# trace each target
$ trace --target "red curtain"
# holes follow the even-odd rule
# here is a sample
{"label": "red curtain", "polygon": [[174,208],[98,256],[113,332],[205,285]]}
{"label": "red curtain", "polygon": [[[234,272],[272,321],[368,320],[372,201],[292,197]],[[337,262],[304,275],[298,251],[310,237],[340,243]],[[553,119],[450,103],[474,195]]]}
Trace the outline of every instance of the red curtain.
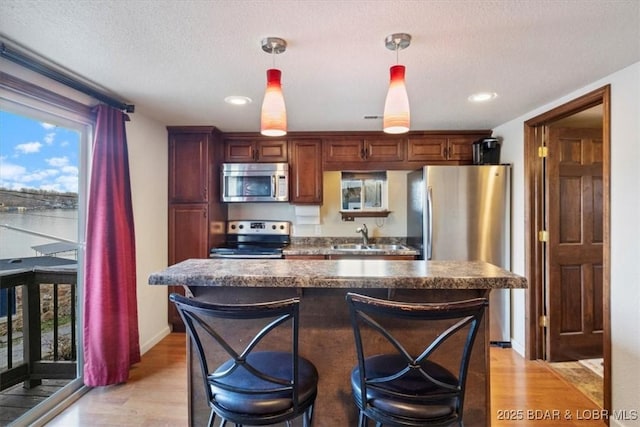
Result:
{"label": "red curtain", "polygon": [[100,386],[125,382],[128,378],[131,365],[140,361],[137,309],[135,241],[125,123],[128,118],[126,114],[111,107],[100,105],[97,109],[97,115],[89,195],[84,276],[84,383],[89,386]]}

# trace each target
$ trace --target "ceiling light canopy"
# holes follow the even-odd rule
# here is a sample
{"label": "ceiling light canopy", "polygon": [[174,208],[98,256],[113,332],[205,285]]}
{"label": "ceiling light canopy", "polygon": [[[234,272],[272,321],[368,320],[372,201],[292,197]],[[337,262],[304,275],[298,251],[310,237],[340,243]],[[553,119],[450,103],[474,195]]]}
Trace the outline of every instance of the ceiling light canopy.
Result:
{"label": "ceiling light canopy", "polygon": [[287,122],[286,109],[281,84],[281,71],[275,68],[275,55],[282,53],[286,50],[287,43],[284,39],[273,37],[262,39],[262,50],[273,55],[274,64],[273,68],[267,70],[267,85],[261,111],[261,134],[267,136],[282,136],[287,134]]}
{"label": "ceiling light canopy", "polygon": [[[402,65],[396,65],[391,67],[390,72],[390,83],[385,102],[383,121],[383,132],[393,134],[399,134],[408,132],[410,128],[410,110],[408,97],[405,82],[405,67]],[[396,63],[398,63],[398,51],[410,46],[411,36],[405,33],[396,33],[386,37],[385,41],[385,45],[388,49],[396,51]]]}

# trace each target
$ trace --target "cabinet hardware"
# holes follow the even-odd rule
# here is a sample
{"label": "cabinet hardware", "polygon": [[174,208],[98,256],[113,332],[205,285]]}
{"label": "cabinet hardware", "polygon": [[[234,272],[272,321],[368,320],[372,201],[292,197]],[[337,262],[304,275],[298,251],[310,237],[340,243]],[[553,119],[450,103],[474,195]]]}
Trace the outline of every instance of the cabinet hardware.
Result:
{"label": "cabinet hardware", "polygon": [[545,146],[539,146],[538,149],[538,157],[541,158],[546,158],[548,155],[548,148]]}
{"label": "cabinet hardware", "polygon": [[549,235],[548,231],[544,230],[540,230],[538,233],[538,241],[541,242],[548,242],[549,236]]}
{"label": "cabinet hardware", "polygon": [[543,315],[539,317],[539,326],[542,327],[548,327],[548,317],[545,315]]}

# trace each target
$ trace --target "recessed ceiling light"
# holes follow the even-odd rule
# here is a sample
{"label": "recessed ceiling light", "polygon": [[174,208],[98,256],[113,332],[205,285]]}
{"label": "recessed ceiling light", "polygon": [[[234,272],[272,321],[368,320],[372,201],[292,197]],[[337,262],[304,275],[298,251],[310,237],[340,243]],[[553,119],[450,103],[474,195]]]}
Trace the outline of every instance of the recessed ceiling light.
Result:
{"label": "recessed ceiling light", "polygon": [[486,102],[496,98],[497,97],[497,93],[493,92],[480,92],[478,93],[472,94],[472,95],[468,97],[468,100],[472,102]]}
{"label": "recessed ceiling light", "polygon": [[229,104],[236,105],[244,105],[248,104],[252,102],[251,98],[244,96],[229,96],[224,98],[224,101]]}

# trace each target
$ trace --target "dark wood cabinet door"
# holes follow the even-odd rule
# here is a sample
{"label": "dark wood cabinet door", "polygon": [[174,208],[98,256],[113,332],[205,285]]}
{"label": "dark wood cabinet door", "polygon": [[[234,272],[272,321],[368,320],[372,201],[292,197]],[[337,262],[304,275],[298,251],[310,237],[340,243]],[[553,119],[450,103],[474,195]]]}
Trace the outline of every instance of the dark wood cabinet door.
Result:
{"label": "dark wood cabinet door", "polygon": [[207,204],[171,204],[169,207],[169,233],[172,237],[169,248],[169,264],[173,264],[191,258],[208,258],[208,208]]}
{"label": "dark wood cabinet door", "polygon": [[463,162],[467,162],[471,163],[473,159],[473,142],[478,138],[472,137],[452,137],[448,138],[447,157],[448,160],[451,160]]}
{"label": "dark wood cabinet door", "polygon": [[404,139],[401,138],[397,139],[379,139],[381,140],[367,139],[364,141],[365,159],[368,161],[399,162],[403,161],[405,156],[404,149],[405,146]]}
{"label": "dark wood cabinet door", "polygon": [[[171,204],[169,208],[169,266],[190,258],[208,258],[208,206],[205,204]],[[183,322],[173,304],[169,302],[168,311],[168,321],[172,326],[174,332],[183,332],[185,331]],[[175,292],[184,295],[184,289],[179,286],[169,286],[169,293]]]}
{"label": "dark wood cabinet door", "polygon": [[446,154],[448,138],[444,137],[435,137],[425,136],[427,137],[409,138],[407,145],[408,150],[407,159],[409,161],[429,162],[436,161],[443,161],[447,160]]}
{"label": "dark wood cabinet door", "polygon": [[179,133],[175,134],[169,134],[169,199],[170,203],[179,202],[206,202],[208,198],[208,169],[209,165],[208,140],[208,135],[203,133],[183,134]]}
{"label": "dark wood cabinet door", "polygon": [[257,162],[277,163],[278,162],[287,162],[288,158],[287,151],[287,140],[269,140],[267,141],[256,141]]}
{"label": "dark wood cabinet door", "polygon": [[355,139],[330,139],[324,141],[324,161],[330,163],[353,162],[360,162],[364,160],[365,156],[363,140],[359,138]]}
{"label": "dark wood cabinet door", "polygon": [[268,163],[287,162],[288,158],[287,149],[287,140],[255,140],[251,139],[243,140],[225,140],[225,162],[236,163],[243,163],[264,162]]}
{"label": "dark wood cabinet door", "polygon": [[325,162],[334,163],[357,162],[402,162],[405,156],[404,143],[404,139],[367,139],[355,138],[353,139],[333,139],[325,141]]}
{"label": "dark wood cabinet door", "polygon": [[321,204],[323,195],[322,166],[322,141],[318,139],[316,140],[293,140],[289,142],[290,158],[290,203],[295,204]]}
{"label": "dark wood cabinet door", "polygon": [[232,141],[225,141],[225,162],[254,162],[254,145],[253,141],[249,140],[236,140]]}

